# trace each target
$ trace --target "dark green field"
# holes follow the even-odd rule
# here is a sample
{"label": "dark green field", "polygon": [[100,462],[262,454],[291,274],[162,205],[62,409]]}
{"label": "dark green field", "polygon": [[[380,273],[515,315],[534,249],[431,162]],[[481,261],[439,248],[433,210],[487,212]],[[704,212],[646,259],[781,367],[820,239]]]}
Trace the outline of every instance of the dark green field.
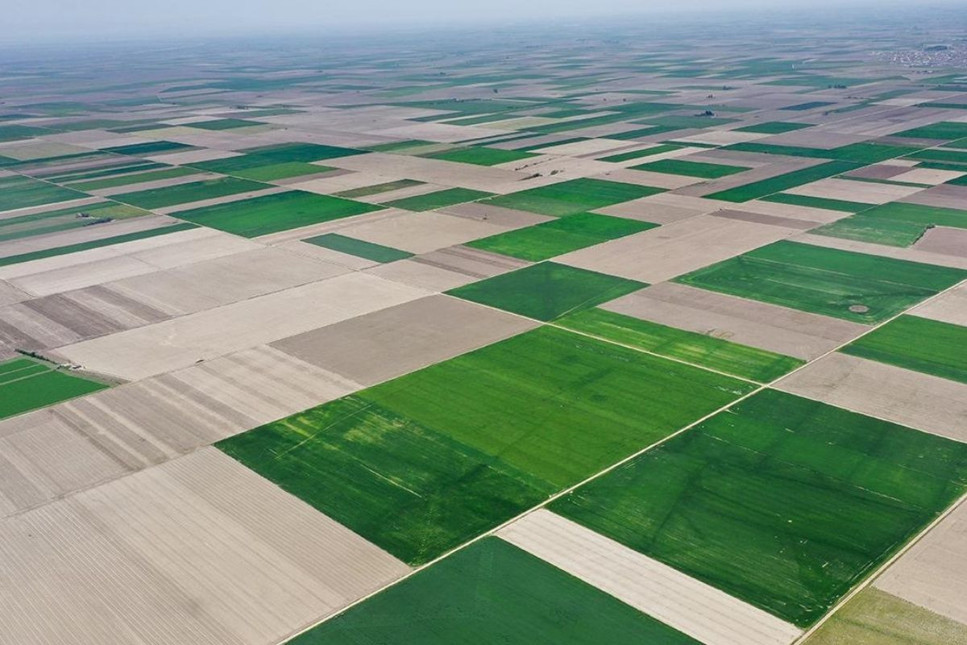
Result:
{"label": "dark green field", "polygon": [[856,143],[830,149],[777,145],[751,142],[729,145],[725,149],[737,151],[781,155],[854,162],[866,165],[883,161],[916,152],[918,148],[903,146],[889,145],[874,143]]}
{"label": "dark green field", "polygon": [[433,210],[462,203],[478,200],[490,196],[490,193],[463,188],[451,188],[442,190],[386,202],[384,206],[419,212]]}
{"label": "dark green field", "polygon": [[341,147],[309,143],[285,143],[248,149],[240,151],[249,154],[254,154],[268,162],[278,163],[301,162],[308,163],[367,153],[367,151]]}
{"label": "dark green field", "polygon": [[491,166],[525,159],[536,156],[531,153],[514,150],[505,150],[496,148],[478,147],[471,147],[467,148],[460,148],[424,155],[426,157],[441,160],[485,166]]}
{"label": "dark green field", "polygon": [[550,505],[553,510],[641,552],[804,628],[812,624],[848,591],[967,490],[967,445],[776,391],[765,390]]}
{"label": "dark green field", "polygon": [[536,643],[566,643],[576,645],[641,645],[690,645],[698,642],[553,566],[498,538],[491,537],[480,541],[291,641],[295,645],[409,645],[471,645],[484,643],[508,645],[532,645]]}
{"label": "dark green field", "polygon": [[265,123],[240,119],[227,118],[208,121],[186,124],[188,127],[214,131],[230,130],[240,128],[266,125]]}
{"label": "dark green field", "polygon": [[878,206],[869,207],[860,213],[813,230],[812,233],[893,246],[907,247],[918,241],[929,227],[938,226],[967,228],[967,210],[961,210],[920,205],[918,204],[894,202]]}
{"label": "dark green field", "polygon": [[424,184],[424,182],[407,179],[400,180],[352,189],[347,190],[335,193],[336,196],[353,199],[361,197],[369,196]]}
{"label": "dark green field", "polygon": [[302,241],[318,246],[378,262],[385,263],[408,258],[414,254],[393,248],[332,233],[305,239]]}
{"label": "dark green field", "polygon": [[679,175],[708,179],[715,179],[735,174],[749,170],[749,168],[729,165],[696,162],[673,159],[665,159],[631,167],[635,169],[645,171]]}
{"label": "dark green field", "polygon": [[567,314],[596,306],[647,286],[639,282],[550,262],[543,262],[532,266],[453,289],[449,294],[539,320],[550,321]]}
{"label": "dark green field", "polygon": [[89,197],[84,193],[27,177],[14,176],[0,178],[0,211],[4,211],[39,206]]}
{"label": "dark green field", "polygon": [[585,212],[663,192],[661,189],[588,178],[582,178],[495,197],[488,199],[486,203],[507,208],[527,211],[557,217]]}
{"label": "dark green field", "polygon": [[147,211],[109,201],[76,208],[60,209],[16,217],[0,218],[0,242],[8,241],[103,224],[116,220],[149,215]]}
{"label": "dark green field", "polygon": [[468,246],[515,257],[530,261],[541,261],[569,252],[657,227],[658,225],[640,221],[588,213],[583,213],[563,217],[526,228],[510,231],[467,243]]}
{"label": "dark green field", "polygon": [[167,179],[195,174],[194,169],[183,167],[170,167],[165,169],[147,171],[100,179],[70,183],[71,187],[78,190],[89,191]]}
{"label": "dark green field", "polygon": [[252,192],[271,187],[270,185],[231,177],[225,177],[208,180],[188,183],[134,192],[112,195],[112,199],[141,208],[148,209],[163,208],[181,204],[185,204],[247,192]]}
{"label": "dark green field", "polygon": [[622,162],[672,151],[682,148],[680,146],[669,144],[663,144],[640,150],[617,154],[601,158],[598,160],[609,162]]}
{"label": "dark green field", "polygon": [[961,382],[967,383],[967,328],[958,325],[907,315],[903,315],[855,341],[841,350],[845,353]]}
{"label": "dark green field", "polygon": [[953,140],[967,137],[967,123],[949,122],[940,122],[926,126],[919,127],[903,131],[893,135],[895,137],[942,140]]}
{"label": "dark green field", "polygon": [[967,278],[967,271],[786,241],[781,241],[679,277],[675,281],[706,289],[868,324],[879,322]]}
{"label": "dark green field", "polygon": [[177,218],[246,237],[254,237],[379,210],[383,207],[340,198],[299,191],[289,191],[234,202],[178,212]]}
{"label": "dark green field", "polygon": [[122,155],[143,156],[175,151],[183,151],[193,147],[186,144],[166,141],[154,141],[150,142],[105,148],[104,151]]}
{"label": "dark green field", "polygon": [[60,370],[54,369],[49,365],[28,358],[19,358],[0,363],[0,419],[37,409],[65,400],[85,395],[106,388],[104,384],[76,376]]}
{"label": "dark green field", "polygon": [[747,132],[767,134],[780,134],[806,128],[812,127],[811,124],[788,122],[775,121],[771,122],[765,122],[736,129],[735,131],[742,132]]}
{"label": "dark green field", "polygon": [[761,198],[763,201],[838,211],[843,212],[856,213],[870,208],[869,204],[826,198],[784,193],[778,193]]}
{"label": "dark green field", "polygon": [[763,383],[769,382],[804,364],[801,360],[705,335],[678,329],[596,308],[572,314],[558,320],[557,325],[695,365],[712,369],[735,376]]}
{"label": "dark green field", "polygon": [[853,162],[837,161],[833,161],[801,170],[783,174],[778,176],[706,195],[707,198],[740,203],[764,197],[822,179],[841,174],[860,167],[862,165]]}
{"label": "dark green field", "polygon": [[535,505],[566,486],[571,485],[752,390],[749,383],[546,326],[223,441],[217,447],[295,495],[412,565],[425,562]]}

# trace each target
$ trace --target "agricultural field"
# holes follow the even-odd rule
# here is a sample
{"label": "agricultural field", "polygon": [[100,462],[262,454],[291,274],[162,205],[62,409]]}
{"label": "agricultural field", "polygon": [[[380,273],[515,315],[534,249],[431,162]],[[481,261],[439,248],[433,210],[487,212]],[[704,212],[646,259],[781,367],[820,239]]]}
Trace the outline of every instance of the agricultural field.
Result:
{"label": "agricultural field", "polygon": [[552,504],[550,509],[803,628],[815,622],[841,597],[967,490],[967,445],[767,389]]}
{"label": "agricultural field", "polygon": [[678,278],[680,283],[812,312],[864,323],[880,322],[925,299],[967,278],[967,271],[798,243],[781,241]]}
{"label": "agricultural field", "polygon": [[[497,525],[566,487],[753,389],[748,383],[558,329],[540,328],[218,443],[223,451],[405,561],[418,565]],[[644,406],[651,411],[645,418],[636,413]],[[568,400],[567,407],[553,405],[556,400]]]}
{"label": "agricultural field", "polygon": [[[667,15],[642,6],[623,17],[525,22],[535,7],[519,7],[521,25],[346,30],[334,16],[323,39],[284,33],[281,20],[297,21],[308,34],[316,17],[257,6],[245,18],[279,32],[206,38],[206,12],[165,16],[192,28],[192,38],[142,37],[127,5],[70,40],[43,20],[24,28],[31,5],[9,15],[0,86],[0,640],[24,645],[279,645],[283,643],[700,643],[704,645],[967,644],[967,519],[967,12],[937,4],[821,12],[811,6]],[[420,18],[421,9],[389,4],[374,19]],[[444,25],[456,8],[440,6],[434,16]]]}
{"label": "agricultural field", "polygon": [[[646,642],[667,645],[690,645],[698,642],[531,555],[497,538],[487,538],[330,621],[293,639],[295,645],[340,644],[373,645],[387,643],[441,645],[466,641],[470,632],[481,641],[523,645],[542,640],[592,645],[604,639],[617,645]],[[433,621],[415,621],[408,618],[411,614],[433,616]]]}
{"label": "agricultural field", "polygon": [[16,415],[59,402],[92,393],[108,387],[103,383],[68,373],[51,365],[27,358],[21,358],[0,362],[0,419]]}
{"label": "agricultural field", "polygon": [[470,284],[450,291],[451,295],[544,321],[550,321],[565,315],[609,301],[647,286],[643,283],[549,262],[542,262],[523,269]]}
{"label": "agricultural field", "polygon": [[380,206],[374,206],[346,199],[297,191],[290,191],[178,212],[179,219],[246,237],[254,237],[379,210]]}

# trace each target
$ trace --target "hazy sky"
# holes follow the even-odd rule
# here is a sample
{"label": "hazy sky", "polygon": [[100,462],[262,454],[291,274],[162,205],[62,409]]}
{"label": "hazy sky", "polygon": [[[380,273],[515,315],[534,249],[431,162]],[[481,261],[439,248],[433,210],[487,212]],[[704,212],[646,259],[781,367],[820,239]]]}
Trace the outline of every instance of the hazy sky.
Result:
{"label": "hazy sky", "polygon": [[[585,15],[616,15],[673,9],[681,11],[782,6],[774,0],[589,0],[2,0],[3,19],[0,39],[30,41],[66,36],[89,39],[112,38],[125,34],[135,37],[145,35],[186,36],[211,33],[263,32],[327,27],[406,25],[435,22],[474,22],[519,21],[548,16],[567,18]],[[850,5],[863,0],[810,0],[808,7]],[[967,0],[947,0],[947,3],[958,1],[967,8]]]}

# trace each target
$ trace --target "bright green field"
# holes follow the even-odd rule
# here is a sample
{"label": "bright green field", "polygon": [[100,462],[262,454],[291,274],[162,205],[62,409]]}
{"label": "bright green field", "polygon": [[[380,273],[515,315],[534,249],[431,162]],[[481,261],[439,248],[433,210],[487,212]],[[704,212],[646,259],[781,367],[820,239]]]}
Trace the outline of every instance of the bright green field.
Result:
{"label": "bright green field", "polygon": [[681,146],[669,144],[663,144],[640,150],[629,152],[621,153],[601,158],[598,160],[609,162],[621,162],[640,158],[680,149]]}
{"label": "bright green field", "polygon": [[641,645],[698,645],[696,641],[584,582],[498,538],[490,536],[291,641],[295,645],[380,645],[391,643],[398,645],[473,645],[484,643],[507,645],[532,645],[536,643],[564,643],[576,645]]}
{"label": "bright green field", "polygon": [[736,129],[735,131],[768,134],[780,134],[806,128],[812,127],[812,125],[801,123],[775,121],[777,122],[765,122]]}
{"label": "bright green field", "polygon": [[536,156],[531,153],[515,150],[505,150],[496,148],[478,147],[471,147],[467,148],[460,148],[424,155],[429,158],[441,160],[485,166],[489,166],[516,161]]}
{"label": "bright green field", "polygon": [[763,201],[838,211],[843,212],[856,213],[870,208],[870,204],[840,200],[785,193],[779,193],[762,198]]}
{"label": "bright green field", "polygon": [[835,613],[812,635],[805,641],[805,645],[951,645],[957,643],[967,643],[967,626],[870,586],[861,592]]}
{"label": "bright green field", "polygon": [[84,198],[89,196],[84,193],[27,177],[14,176],[10,177],[0,178],[0,211],[4,211],[32,207]]}
{"label": "bright green field", "polygon": [[510,231],[467,243],[466,246],[482,249],[530,261],[540,261],[569,252],[657,227],[655,224],[622,218],[588,213],[583,213],[563,217],[526,228]]}
{"label": "bright green field", "polygon": [[254,237],[379,210],[383,207],[329,196],[297,191],[288,191],[234,202],[178,212],[177,218],[246,237]]}
{"label": "bright green field", "polygon": [[861,164],[843,161],[833,161],[801,170],[783,174],[778,176],[710,194],[706,198],[740,203],[764,197],[822,179],[840,174],[861,167]]}
{"label": "bright green field", "polygon": [[65,400],[94,392],[106,388],[104,384],[75,376],[63,371],[52,369],[49,365],[25,358],[19,358],[0,363],[0,419],[19,414]]}
{"label": "bright green field", "polygon": [[225,440],[217,447],[272,481],[410,564],[423,563],[541,502],[560,489],[573,484],[750,391],[752,384],[555,328],[543,327]]}
{"label": "bright green field", "polygon": [[888,145],[865,142],[850,144],[836,148],[828,149],[768,144],[753,142],[746,142],[729,145],[725,148],[729,150],[767,154],[771,154],[854,162],[866,165],[883,161],[916,152],[917,148],[904,146]]}
{"label": "bright green field", "polygon": [[961,382],[967,383],[967,327],[908,315],[903,315],[855,341],[841,350],[845,353]]}
{"label": "bright green field", "polygon": [[967,445],[780,392],[766,389],[552,504],[552,510],[803,628],[813,623],[854,586],[967,490]]}
{"label": "bright green field", "polygon": [[385,206],[419,212],[433,210],[462,203],[478,200],[491,195],[491,193],[462,188],[450,188],[439,191],[400,199],[384,203]]}
{"label": "bright green field", "polygon": [[318,236],[302,240],[307,243],[378,262],[385,263],[412,257],[413,254],[393,248],[333,233]]}
{"label": "bright green field", "polygon": [[134,192],[112,195],[112,199],[146,209],[161,208],[254,191],[272,187],[266,184],[230,177],[220,178]]}
{"label": "bright green field", "polygon": [[728,176],[749,170],[750,168],[719,164],[697,162],[674,159],[665,159],[631,167],[636,170],[688,176],[697,178],[712,179]]}
{"label": "bright green field", "polygon": [[663,192],[661,189],[588,178],[581,178],[491,198],[485,202],[492,205],[538,213],[557,217],[585,212]]}
{"label": "bright green field", "polygon": [[869,208],[858,214],[815,229],[811,232],[818,234],[894,246],[907,247],[916,242],[929,227],[942,226],[961,228],[967,228],[967,210],[961,210],[920,205],[918,204],[895,202]]}
{"label": "bright green field", "polygon": [[332,169],[324,166],[315,165],[300,161],[281,161],[274,155],[265,156],[256,154],[250,154],[215,160],[191,164],[196,168],[257,181],[272,181],[291,177],[322,173]]}
{"label": "bright green field", "polygon": [[[967,276],[967,271],[786,241],[781,241],[679,277],[675,281],[706,289],[868,324],[879,322],[955,284]],[[852,306],[864,306],[868,311],[849,311]]]}
{"label": "bright green field", "polygon": [[933,148],[921,151],[910,155],[910,158],[920,160],[939,162],[962,164],[967,164],[967,151],[941,148]]}
{"label": "bright green field", "polygon": [[544,262],[453,289],[448,294],[543,321],[550,321],[567,314],[592,307],[646,287],[644,283],[550,262]]}
{"label": "bright green field", "polygon": [[802,360],[700,334],[671,327],[596,308],[572,314],[558,320],[555,324],[570,329],[703,367],[712,369],[735,376],[763,383],[769,382],[804,364]]}

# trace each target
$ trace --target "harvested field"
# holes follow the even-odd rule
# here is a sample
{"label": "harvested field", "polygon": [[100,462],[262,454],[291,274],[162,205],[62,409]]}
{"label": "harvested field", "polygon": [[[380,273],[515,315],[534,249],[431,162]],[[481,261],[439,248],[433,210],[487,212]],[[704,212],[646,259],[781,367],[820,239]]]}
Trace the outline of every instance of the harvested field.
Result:
{"label": "harvested field", "polygon": [[967,442],[967,426],[964,422],[967,417],[967,385],[894,366],[836,352],[781,380],[775,387],[788,392],[846,408],[945,437]]}
{"label": "harvested field", "polygon": [[234,202],[178,212],[178,218],[245,237],[255,237],[379,210],[381,207],[345,199],[297,191],[288,191]]}
{"label": "harvested field", "polygon": [[439,209],[457,204],[475,201],[490,196],[492,193],[462,188],[451,188],[386,202],[385,206],[419,212]]}
{"label": "harvested field", "polygon": [[[220,442],[220,448],[269,479],[411,564],[423,563],[497,525],[554,493],[751,390],[747,383],[552,328],[540,328]],[[566,408],[549,404],[564,397],[571,403]],[[639,412],[644,406],[650,411],[646,419]]]}
{"label": "harvested field", "polygon": [[701,582],[688,577],[672,568],[553,513],[542,509],[530,514],[500,530],[497,536],[707,645],[733,645],[738,642],[754,645],[788,645],[801,634],[799,629]]}
{"label": "harvested field", "polygon": [[967,326],[967,284],[961,284],[927,303],[912,309],[910,313],[918,316],[962,326]]}
{"label": "harvested field", "polygon": [[881,321],[955,284],[967,276],[967,271],[786,241],[781,241],[680,277],[677,281],[681,283],[863,323],[872,323]]}
{"label": "harvested field", "polygon": [[320,619],[406,572],[406,566],[214,450],[209,449],[4,520],[0,526],[5,607],[2,630],[8,639],[21,644],[116,643],[131,639],[144,643],[271,643],[283,638],[295,627]]}
{"label": "harvested field", "polygon": [[967,490],[967,445],[767,389],[553,503],[551,510],[800,627],[808,627],[866,575]]}
{"label": "harvested field", "polygon": [[[374,645],[390,642],[406,645],[448,645],[471,638],[484,642],[523,645],[536,642],[565,642],[577,645],[595,645],[605,638],[609,644],[620,645],[645,642],[672,645],[690,645],[698,642],[531,555],[497,538],[487,538],[293,640],[293,645],[339,644]],[[433,620],[415,620],[415,616],[433,616]],[[472,624],[473,637],[467,632]]]}
{"label": "harvested field", "polygon": [[340,234],[374,244],[385,246],[415,254],[426,253],[506,231],[507,227],[486,221],[478,220],[435,212],[413,212],[399,210],[386,212],[386,216],[376,220],[364,221],[354,225],[350,224],[339,230]]}
{"label": "harvested field", "polygon": [[769,382],[804,364],[801,360],[724,340],[716,337],[678,329],[601,309],[590,309],[560,318],[556,324],[562,327],[653,353],[742,378],[764,383]]}
{"label": "harvested field", "polygon": [[570,313],[595,306],[647,286],[647,284],[550,262],[543,262],[538,264],[451,290],[449,294],[462,298],[540,320],[549,321]]}
{"label": "harvested field", "polygon": [[537,324],[525,319],[458,299],[440,295],[434,295],[274,342],[271,346],[302,360],[334,372],[363,385],[372,385],[416,370],[532,329]]}

